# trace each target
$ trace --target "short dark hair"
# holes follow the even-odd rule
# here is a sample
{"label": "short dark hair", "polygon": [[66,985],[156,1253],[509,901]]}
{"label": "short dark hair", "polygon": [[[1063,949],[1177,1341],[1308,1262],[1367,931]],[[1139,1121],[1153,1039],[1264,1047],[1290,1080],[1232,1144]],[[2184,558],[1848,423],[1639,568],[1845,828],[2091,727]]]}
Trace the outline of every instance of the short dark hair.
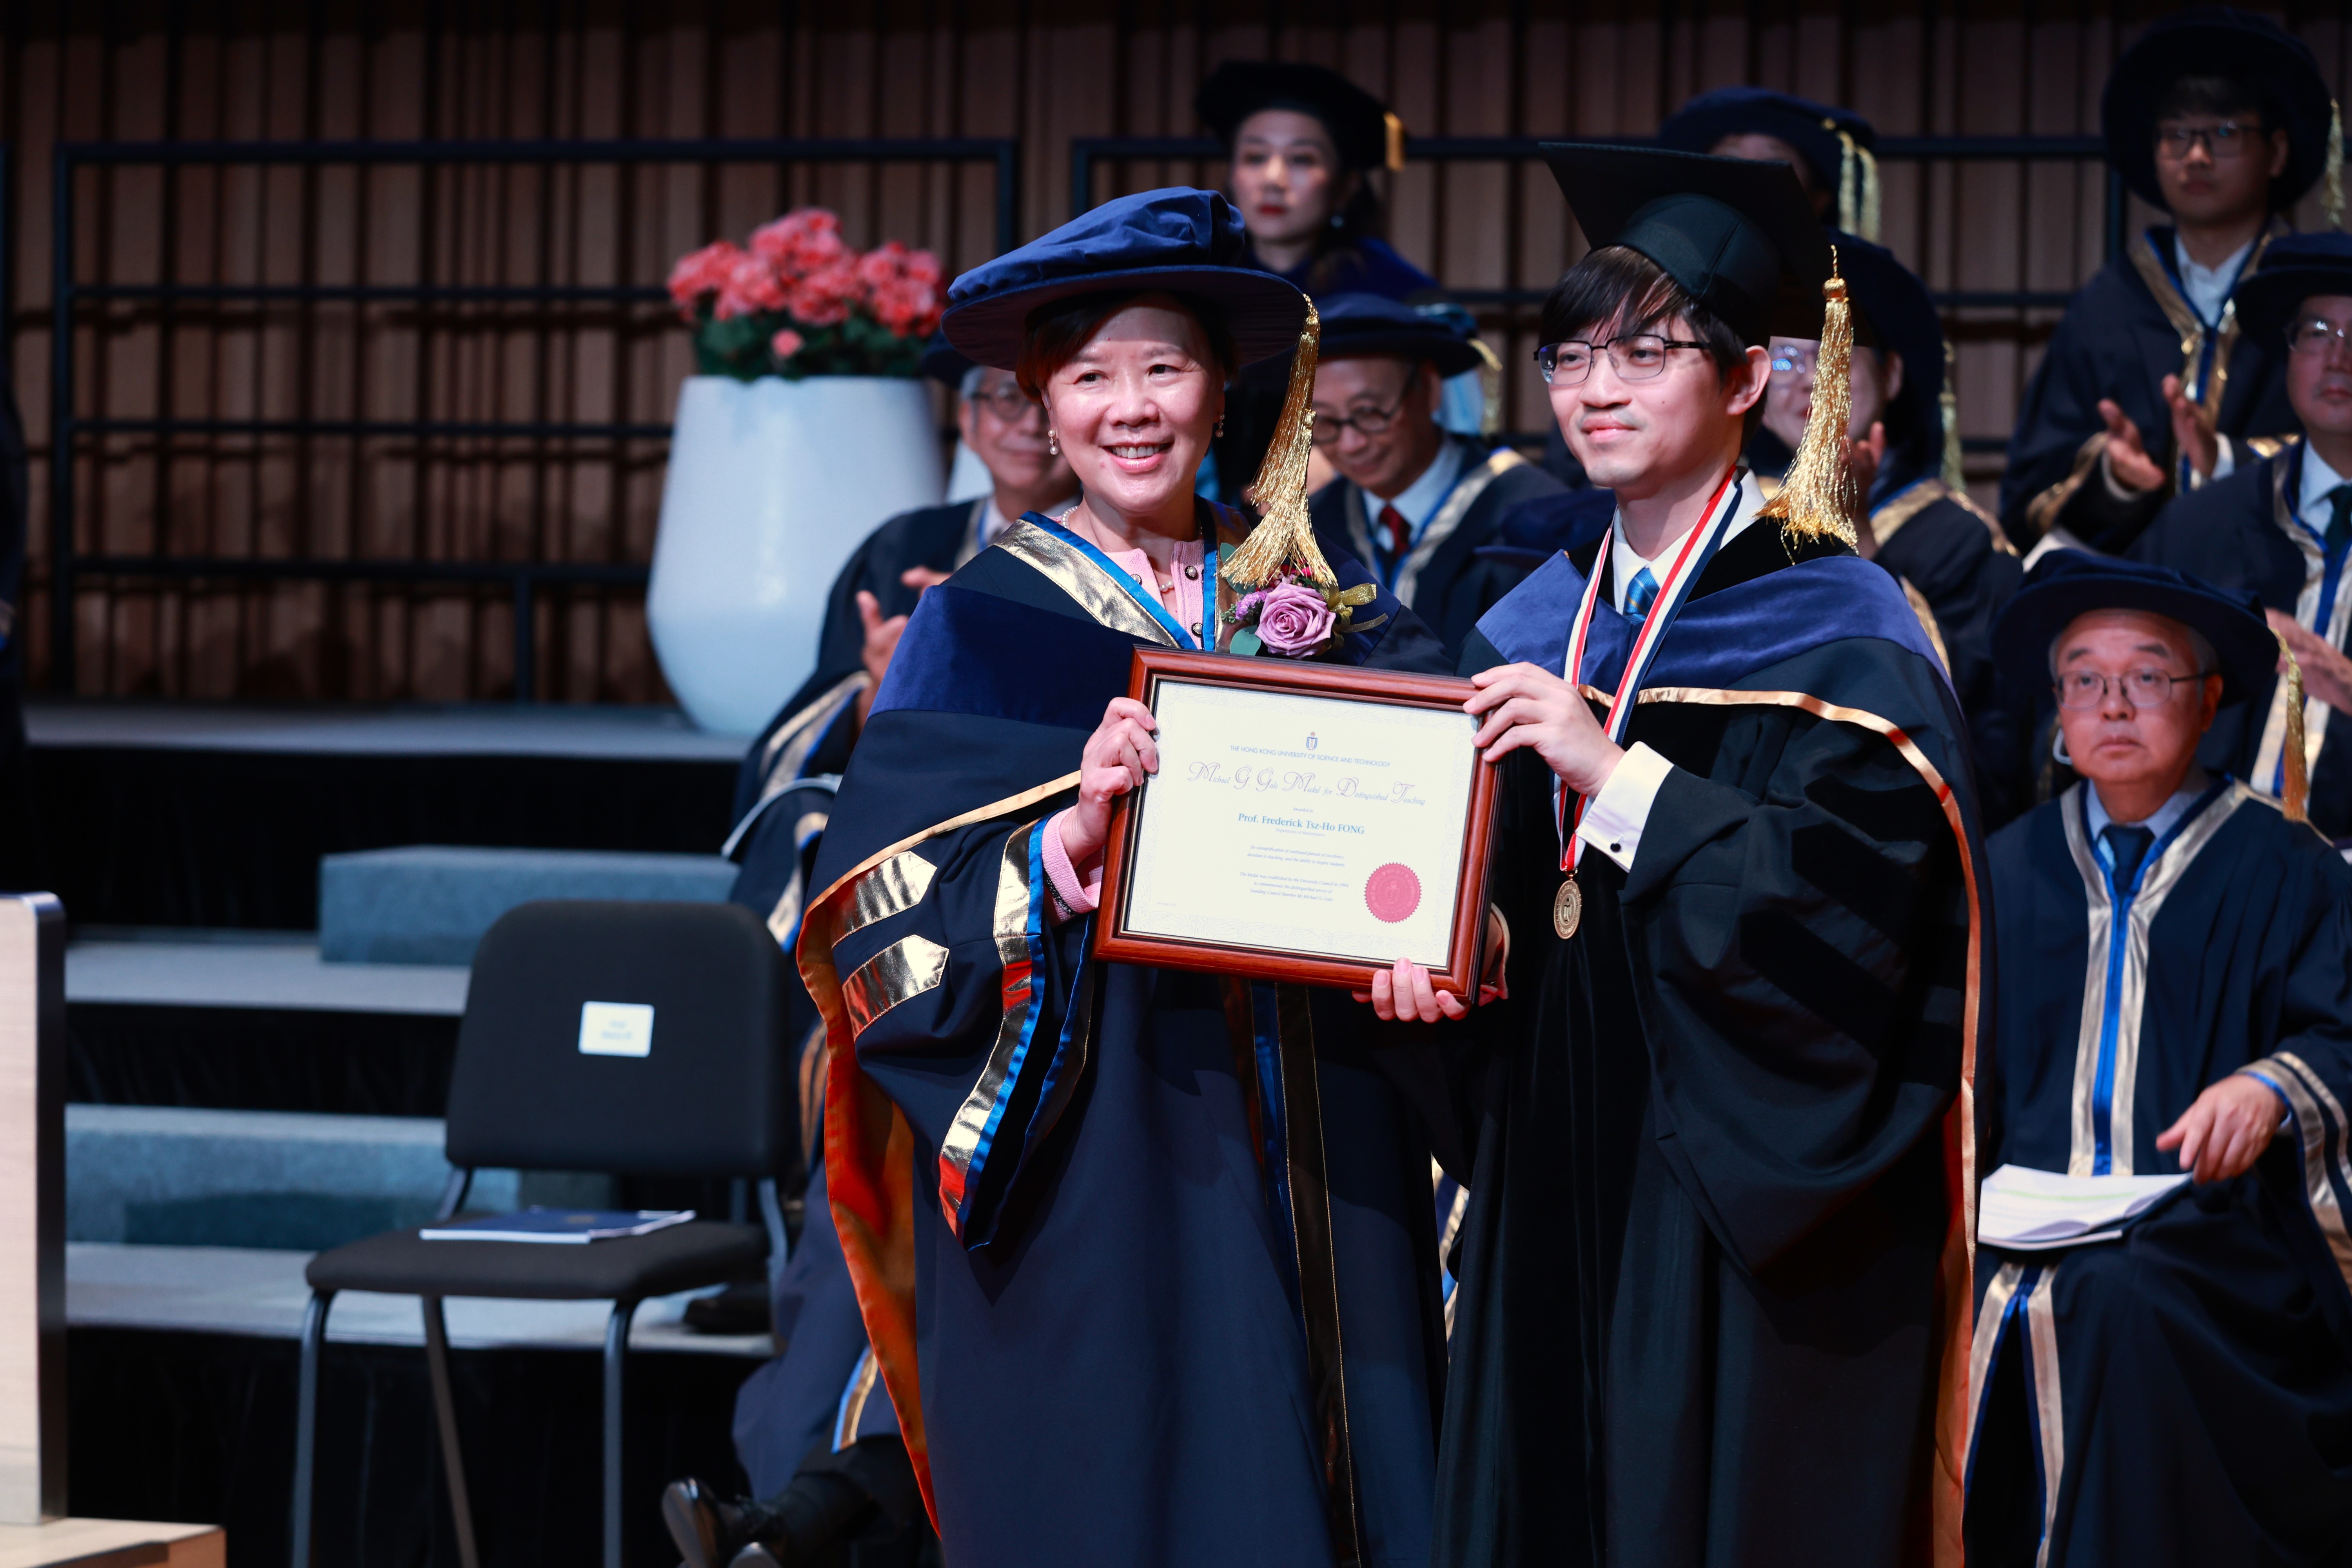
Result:
{"label": "short dark hair", "polygon": [[2196,75],[2178,78],[2157,102],[2152,121],[2157,123],[2191,114],[2210,114],[2224,118],[2251,113],[2257,116],[2261,133],[2267,137],[2280,123],[2269,94],[2250,80],[2229,75]]}
{"label": "short dark hair", "polygon": [[[1748,345],[1739,332],[1692,296],[1683,285],[1643,254],[1623,246],[1610,246],[1593,249],[1567,270],[1544,302],[1538,324],[1543,343],[1651,331],[1675,321],[1686,322],[1692,337],[1705,344],[1724,382],[1746,368]],[[1764,399],[1759,397],[1748,412],[1747,424],[1750,435],[1763,416]]]}
{"label": "short dark hair", "polygon": [[1240,368],[1236,341],[1223,310],[1206,298],[1188,293],[1139,289],[1075,295],[1042,306],[1030,316],[1013,372],[1022,392],[1034,401],[1043,402],[1043,388],[1053,374],[1076,357],[1104,322],[1139,299],[1156,293],[1171,298],[1201,325],[1221,384],[1231,379]]}

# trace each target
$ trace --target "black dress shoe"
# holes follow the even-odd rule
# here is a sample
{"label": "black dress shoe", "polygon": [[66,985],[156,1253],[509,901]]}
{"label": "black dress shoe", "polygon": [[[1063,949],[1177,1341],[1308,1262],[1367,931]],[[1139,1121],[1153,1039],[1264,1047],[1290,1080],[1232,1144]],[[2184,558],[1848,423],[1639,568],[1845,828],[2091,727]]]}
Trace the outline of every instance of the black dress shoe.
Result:
{"label": "black dress shoe", "polygon": [[769,1524],[768,1511],[754,1503],[722,1501],[698,1479],[690,1478],[671,1483],[664,1489],[661,1515],[686,1568],[730,1568],[739,1552]]}

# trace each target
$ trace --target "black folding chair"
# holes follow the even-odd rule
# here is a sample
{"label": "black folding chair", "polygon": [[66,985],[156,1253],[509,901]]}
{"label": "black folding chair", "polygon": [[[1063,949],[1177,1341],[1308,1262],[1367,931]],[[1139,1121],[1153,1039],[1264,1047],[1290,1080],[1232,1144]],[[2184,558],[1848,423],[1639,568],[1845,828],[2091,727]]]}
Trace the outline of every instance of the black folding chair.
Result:
{"label": "black folding chair", "polygon": [[[762,1226],[698,1220],[636,1237],[572,1245],[422,1239],[416,1228],[378,1235],[319,1255],[306,1271],[312,1289],[300,1346],[292,1564],[310,1563],[319,1363],[330,1305],[340,1290],[420,1296],[432,1394],[462,1564],[478,1564],[452,1398],[443,1298],[612,1300],[604,1350],[604,1568],[621,1568],[623,1363],[635,1309],[647,1298],[757,1277],[763,1258],[780,1268],[787,1247],[775,1177],[792,1165],[795,1139],[785,1053],[786,962],[760,918],[736,904],[551,900],[521,906],[499,919],[475,956],[447,1099],[446,1152],[453,1170],[440,1217],[457,1213],[477,1167],[757,1179]],[[614,1015],[587,1008],[597,1003],[651,1006],[650,1028],[641,1044],[632,1028],[593,1030]]]}

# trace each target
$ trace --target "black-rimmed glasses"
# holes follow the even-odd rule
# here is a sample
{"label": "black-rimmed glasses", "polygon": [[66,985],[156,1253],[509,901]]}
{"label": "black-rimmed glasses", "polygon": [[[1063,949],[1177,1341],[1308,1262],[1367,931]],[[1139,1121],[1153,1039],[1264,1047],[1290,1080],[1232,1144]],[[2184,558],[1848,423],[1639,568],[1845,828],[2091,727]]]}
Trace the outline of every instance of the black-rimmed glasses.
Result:
{"label": "black-rimmed glasses", "polygon": [[1534,357],[1546,384],[1554,387],[1578,384],[1587,379],[1599,355],[1605,353],[1620,380],[1653,379],[1664,371],[1669,351],[1679,349],[1706,350],[1709,345],[1697,342],[1667,339],[1653,333],[1628,334],[1601,343],[1570,341],[1544,345],[1536,350]]}
{"label": "black-rimmed glasses", "polygon": [[2169,126],[2158,128],[2155,139],[2158,154],[2169,162],[2185,162],[2200,142],[2215,162],[2231,161],[2245,154],[2259,136],[2259,128],[2232,122],[2206,127]]}
{"label": "black-rimmed glasses", "polygon": [[993,388],[974,393],[969,401],[985,408],[998,419],[1008,424],[1017,422],[1032,409],[1040,407],[1015,386],[999,385]]}
{"label": "black-rimmed glasses", "polygon": [[1325,416],[1318,413],[1312,426],[1311,442],[1319,447],[1338,443],[1343,431],[1351,427],[1368,438],[1377,438],[1389,431],[1413,389],[1409,386],[1389,408],[1360,407],[1345,416]]}
{"label": "black-rimmed glasses", "polygon": [[2172,699],[2177,687],[2204,680],[2212,671],[2200,671],[2189,676],[2177,676],[2154,667],[2141,667],[2113,679],[2099,671],[2074,670],[2060,676],[2055,683],[2061,707],[2082,711],[2104,705],[2113,679],[2118,682],[2134,708],[2158,708]]}

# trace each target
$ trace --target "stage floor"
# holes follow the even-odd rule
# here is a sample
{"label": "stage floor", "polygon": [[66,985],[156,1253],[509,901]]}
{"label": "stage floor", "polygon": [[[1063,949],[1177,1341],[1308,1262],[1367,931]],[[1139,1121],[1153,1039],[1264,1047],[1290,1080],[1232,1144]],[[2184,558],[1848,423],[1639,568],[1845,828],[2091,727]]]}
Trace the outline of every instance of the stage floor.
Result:
{"label": "stage floor", "polygon": [[306,934],[220,931],[197,933],[168,928],[85,928],[67,950],[66,989],[68,1005],[258,1008],[457,1016],[463,1013],[470,972],[464,966],[321,963],[317,942]]}
{"label": "stage floor", "polygon": [[[302,1273],[313,1253],[248,1248],[68,1243],[67,1252],[68,1327],[233,1334],[297,1340],[310,1293]],[[605,1302],[514,1301],[450,1297],[444,1307],[452,1345],[470,1349],[571,1349],[600,1352],[610,1309]],[[691,1292],[648,1300],[640,1307],[631,1327],[630,1349],[764,1359],[772,1353],[769,1335],[705,1335],[687,1329],[681,1319]],[[330,1342],[423,1346],[421,1315],[415,1298],[348,1291],[337,1297],[327,1323]]]}
{"label": "stage floor", "polygon": [[738,763],[751,738],[704,731],[675,708],[545,704],[296,705],[176,702],[33,697],[24,703],[27,740],[35,748],[165,747],[217,751],[351,755],[488,755]]}

